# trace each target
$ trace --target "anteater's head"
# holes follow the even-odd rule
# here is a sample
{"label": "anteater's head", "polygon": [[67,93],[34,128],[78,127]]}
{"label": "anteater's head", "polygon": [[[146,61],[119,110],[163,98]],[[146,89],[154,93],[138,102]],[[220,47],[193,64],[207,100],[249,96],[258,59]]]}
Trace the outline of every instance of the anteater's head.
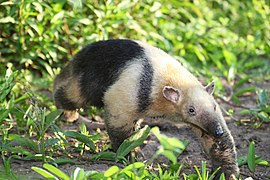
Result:
{"label": "anteater's head", "polygon": [[181,89],[169,86],[165,86],[163,89],[163,96],[168,100],[174,103],[176,108],[177,115],[183,121],[192,126],[213,137],[218,138],[222,136],[224,132],[224,124],[225,122],[220,109],[218,105],[212,96],[214,89],[214,81],[205,87],[201,86],[190,87],[192,88]]}

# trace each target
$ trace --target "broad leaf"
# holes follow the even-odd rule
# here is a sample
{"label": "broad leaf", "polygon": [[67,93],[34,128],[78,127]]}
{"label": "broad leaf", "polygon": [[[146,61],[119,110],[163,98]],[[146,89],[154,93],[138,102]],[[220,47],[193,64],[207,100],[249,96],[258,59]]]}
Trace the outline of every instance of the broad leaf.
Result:
{"label": "broad leaf", "polygon": [[42,176],[46,178],[47,179],[49,179],[58,180],[58,178],[54,176],[54,175],[47,171],[41,168],[35,167],[30,168],[35,171],[41,175]]}
{"label": "broad leaf", "polygon": [[142,144],[146,140],[149,135],[150,131],[150,128],[147,126],[145,126],[145,127],[141,129],[129,138],[127,139],[121,144],[116,153],[116,156],[124,157],[125,156],[132,150],[136,147]]}
{"label": "broad leaf", "polygon": [[54,166],[50,164],[44,164],[43,167],[45,169],[56,175],[60,178],[64,180],[68,180],[70,179],[69,176],[59,169]]}
{"label": "broad leaf", "polygon": [[90,147],[91,150],[95,151],[96,147],[95,149],[95,145],[94,142],[90,139],[91,138],[78,132],[70,131],[68,131],[64,133],[64,135],[70,137],[74,138],[83,143],[89,147]]}
{"label": "broad leaf", "polygon": [[255,160],[255,147],[254,142],[251,142],[249,146],[248,153],[248,157],[247,161],[249,170],[252,172],[256,171],[255,170],[255,165],[256,167]]}

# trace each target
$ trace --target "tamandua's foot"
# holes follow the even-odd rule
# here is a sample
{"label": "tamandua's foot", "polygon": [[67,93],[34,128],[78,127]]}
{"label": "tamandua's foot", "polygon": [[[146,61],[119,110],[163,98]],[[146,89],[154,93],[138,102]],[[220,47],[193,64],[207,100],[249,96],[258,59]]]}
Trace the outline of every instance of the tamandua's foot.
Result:
{"label": "tamandua's foot", "polygon": [[97,130],[98,128],[102,130],[105,130],[105,126],[103,122],[96,122],[92,121],[89,119],[79,115],[80,114],[76,111],[64,111],[63,116],[63,117],[67,122],[71,122],[72,123],[76,122],[76,124],[84,123],[86,126],[88,130],[93,131]]}
{"label": "tamandua's foot", "polygon": [[140,147],[137,147],[135,148],[131,151],[135,154],[135,158],[141,160],[145,160],[146,159],[144,154]]}
{"label": "tamandua's foot", "polygon": [[73,123],[73,122],[77,121],[80,115],[79,114],[77,111],[67,111],[65,110],[62,116],[65,121]]}

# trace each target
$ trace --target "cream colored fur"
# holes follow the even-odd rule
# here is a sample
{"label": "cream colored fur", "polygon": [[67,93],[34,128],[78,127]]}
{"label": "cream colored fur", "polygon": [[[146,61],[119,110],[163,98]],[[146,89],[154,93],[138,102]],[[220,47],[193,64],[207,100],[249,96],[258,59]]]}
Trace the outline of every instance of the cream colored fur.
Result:
{"label": "cream colored fur", "polygon": [[154,70],[153,85],[152,89],[151,98],[154,99],[154,102],[151,109],[149,110],[148,115],[156,115],[156,113],[163,114],[170,114],[175,112],[176,110],[172,103],[167,101],[163,96],[163,90],[164,86],[171,86],[183,92],[187,92],[187,89],[192,88],[197,86],[201,88],[202,86],[195,76],[191,74],[188,70],[183,67],[179,62],[163,51],[155,47],[149,45],[143,42],[137,41],[141,46],[145,48],[146,55],[150,60]]}
{"label": "cream colored fur", "polygon": [[110,124],[111,124],[115,127],[121,127],[125,121],[127,125],[128,124],[133,125],[133,120],[135,120],[137,107],[137,94],[139,86],[139,78],[140,78],[143,67],[141,62],[136,60],[131,62],[133,63],[127,66],[127,67],[122,73],[117,81],[105,92],[104,99],[104,103],[106,107],[109,111],[110,115],[111,115],[118,118],[114,118],[110,119]]}

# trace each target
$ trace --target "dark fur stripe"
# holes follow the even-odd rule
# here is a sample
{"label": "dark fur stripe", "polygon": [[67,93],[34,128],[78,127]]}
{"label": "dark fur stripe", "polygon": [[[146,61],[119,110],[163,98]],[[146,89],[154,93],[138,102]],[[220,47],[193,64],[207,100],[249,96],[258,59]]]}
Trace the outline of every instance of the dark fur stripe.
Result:
{"label": "dark fur stripe", "polygon": [[150,96],[152,89],[151,90],[153,78],[153,68],[148,59],[144,59],[143,62],[143,70],[140,79],[140,85],[137,98],[138,98],[138,112],[142,113],[145,112],[151,103],[151,101],[152,101]]}
{"label": "dark fur stripe", "polygon": [[115,83],[119,76],[125,68],[128,63],[129,62],[144,56],[143,48],[139,44],[134,41],[126,39],[120,39],[118,40],[113,40],[101,41],[91,44],[87,46],[78,53],[74,58],[72,63],[74,63],[73,72],[75,76],[80,77],[80,93],[84,96],[86,100],[85,104],[90,104],[99,107],[103,107],[103,101],[102,101],[104,94],[108,87]]}

